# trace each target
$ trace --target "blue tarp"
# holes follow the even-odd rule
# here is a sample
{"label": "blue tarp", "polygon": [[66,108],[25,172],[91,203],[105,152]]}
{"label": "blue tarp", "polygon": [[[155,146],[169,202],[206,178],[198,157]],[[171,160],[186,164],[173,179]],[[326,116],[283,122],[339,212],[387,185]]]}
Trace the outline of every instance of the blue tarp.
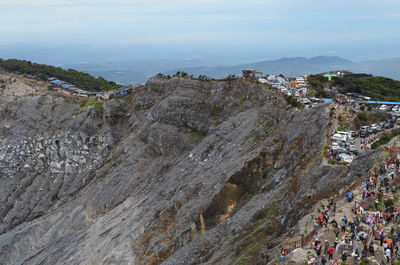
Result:
{"label": "blue tarp", "polygon": [[333,99],[323,98],[325,99],[321,99],[325,102],[333,102]]}
{"label": "blue tarp", "polygon": [[394,102],[378,101],[367,101],[366,103],[370,104],[374,104],[389,105],[400,105],[400,102]]}
{"label": "blue tarp", "polygon": [[54,80],[49,83],[51,83],[56,84],[63,81],[59,80]]}

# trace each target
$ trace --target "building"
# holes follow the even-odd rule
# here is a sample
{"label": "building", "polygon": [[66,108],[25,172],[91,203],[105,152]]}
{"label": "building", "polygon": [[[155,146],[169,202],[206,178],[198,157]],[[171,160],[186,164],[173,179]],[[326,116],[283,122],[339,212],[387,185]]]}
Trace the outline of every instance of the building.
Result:
{"label": "building", "polygon": [[248,79],[256,78],[256,69],[244,69],[242,70],[243,76],[243,78]]}
{"label": "building", "polygon": [[325,78],[328,78],[328,81],[331,81],[333,77],[337,77],[337,74],[331,73],[327,73],[323,75]]}

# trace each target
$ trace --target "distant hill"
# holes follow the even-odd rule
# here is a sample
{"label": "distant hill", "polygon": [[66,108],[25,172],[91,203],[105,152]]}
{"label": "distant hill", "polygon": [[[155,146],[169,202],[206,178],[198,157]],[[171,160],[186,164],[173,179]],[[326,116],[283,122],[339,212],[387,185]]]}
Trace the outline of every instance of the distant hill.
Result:
{"label": "distant hill", "polygon": [[248,68],[254,68],[258,71],[267,74],[282,74],[286,76],[306,75],[319,73],[334,70],[349,70],[355,72],[363,72],[387,77],[395,79],[400,79],[400,58],[375,60],[356,62],[335,56],[318,56],[307,59],[309,58],[300,57],[284,58],[276,60],[263,61],[246,64],[241,64],[230,66],[204,67],[198,67],[173,69],[165,72],[167,74],[172,74],[178,71],[184,71],[195,76],[201,75],[206,75],[215,78],[225,77],[231,74],[241,75],[241,69]]}
{"label": "distant hill", "polygon": [[270,74],[282,74],[288,76],[304,75],[309,74],[320,73],[325,71],[341,69],[346,69],[351,70],[356,68],[356,64],[354,62],[338,57],[333,57],[319,56],[308,59],[303,57],[284,58],[276,60],[263,61],[247,64],[242,64],[231,66],[207,67],[199,67],[179,69],[175,69],[165,72],[168,74],[174,73],[179,70],[187,72],[196,76],[202,74],[216,78],[223,77],[232,74],[241,75],[241,69],[248,68],[254,68],[263,73]]}
{"label": "distant hill", "polygon": [[97,78],[86,73],[71,69],[66,70],[62,68],[49,65],[40,64],[34,63],[30,61],[13,59],[4,60],[0,58],[0,69],[6,71],[32,75],[45,80],[50,77],[53,77],[72,84],[82,89],[90,91],[103,91],[117,89],[121,87],[120,85],[112,81],[109,81],[99,76]]}
{"label": "distant hill", "polygon": [[263,73],[268,74],[282,74],[288,76],[304,75],[315,74],[332,70],[348,70],[356,72],[368,73],[400,80],[400,58],[363,61],[357,62],[335,56],[319,56],[310,58],[300,57],[283,58],[275,60],[268,60],[244,64],[212,66],[199,66],[201,62],[195,61],[168,61],[162,60],[149,62],[147,61],[112,61],[92,63],[81,63],[77,64],[63,65],[64,68],[68,68],[77,69],[95,76],[101,76],[107,79],[122,84],[143,83],[150,77],[160,73],[168,74],[172,75],[178,71],[183,71],[195,76],[204,75],[216,78],[225,77],[232,74],[241,75],[241,69],[246,68],[254,68]]}

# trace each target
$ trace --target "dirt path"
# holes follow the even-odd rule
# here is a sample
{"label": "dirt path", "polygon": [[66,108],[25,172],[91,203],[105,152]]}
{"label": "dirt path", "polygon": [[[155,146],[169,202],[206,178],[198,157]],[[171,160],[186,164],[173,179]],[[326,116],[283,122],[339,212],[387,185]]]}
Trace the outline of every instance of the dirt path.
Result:
{"label": "dirt path", "polygon": [[[348,202],[347,198],[336,201],[336,206],[337,208],[336,213],[329,218],[329,222],[335,219],[340,227],[341,221],[345,215],[349,221],[355,219],[356,215],[352,212],[352,208],[355,202],[362,202],[361,186],[358,186],[352,191],[354,196],[353,202]],[[318,232],[317,235],[321,242],[322,250],[322,255],[324,255],[324,244],[327,239],[331,246],[334,244],[335,238],[334,230],[333,226],[329,224],[328,227],[321,228]],[[380,246],[380,242],[374,239],[375,255],[367,258],[372,263],[380,264],[383,260],[386,264],[386,259],[384,256],[384,249]],[[390,234],[390,230],[395,225],[391,222],[383,227],[385,235]],[[354,264],[354,257],[350,256],[352,251],[347,251],[348,256],[346,264]],[[371,229],[369,226],[361,222],[360,226],[363,231],[367,232]],[[341,253],[335,250],[333,259],[341,260]],[[392,198],[394,197],[393,194],[384,192],[383,199]],[[394,172],[394,165],[390,165],[387,172]],[[311,248],[311,242],[303,248],[309,249]],[[343,235],[341,231],[339,234],[339,240],[340,242]],[[326,256],[327,260],[329,258]]]}

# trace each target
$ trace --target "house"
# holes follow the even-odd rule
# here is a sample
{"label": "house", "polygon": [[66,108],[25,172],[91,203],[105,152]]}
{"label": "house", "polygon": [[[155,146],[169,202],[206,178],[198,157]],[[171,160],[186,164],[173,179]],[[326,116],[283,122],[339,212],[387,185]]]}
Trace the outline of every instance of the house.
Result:
{"label": "house", "polygon": [[129,94],[130,88],[125,88],[115,91],[110,92],[109,95],[110,98],[117,96],[124,96]]}
{"label": "house", "polygon": [[51,81],[50,82],[50,83],[60,85],[58,84],[65,83],[63,81],[56,79]]}
{"label": "house", "polygon": [[255,77],[256,73],[256,69],[244,69],[242,70],[243,76],[243,78],[247,79],[251,78],[255,78],[256,76]]}
{"label": "house", "polygon": [[66,83],[62,85],[61,86],[61,87],[67,89],[73,86],[73,85]]}

